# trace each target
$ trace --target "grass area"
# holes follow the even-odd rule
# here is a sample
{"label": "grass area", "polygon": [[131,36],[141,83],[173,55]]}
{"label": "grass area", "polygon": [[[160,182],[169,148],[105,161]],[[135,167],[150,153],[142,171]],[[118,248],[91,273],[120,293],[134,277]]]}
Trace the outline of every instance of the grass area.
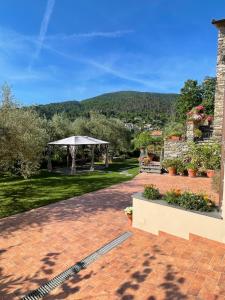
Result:
{"label": "grass area", "polygon": [[[108,186],[129,180],[138,174],[138,165],[137,160],[131,159],[122,162],[112,163],[109,168],[104,171],[96,171],[79,174],[72,176],[62,175],[54,173],[48,173],[47,171],[43,171],[38,175],[26,180],[18,177],[6,176],[6,175],[0,178],[0,218],[15,214],[21,212],[26,211],[75,196],[78,196],[93,191],[108,187]],[[120,173],[126,169],[126,173]]]}

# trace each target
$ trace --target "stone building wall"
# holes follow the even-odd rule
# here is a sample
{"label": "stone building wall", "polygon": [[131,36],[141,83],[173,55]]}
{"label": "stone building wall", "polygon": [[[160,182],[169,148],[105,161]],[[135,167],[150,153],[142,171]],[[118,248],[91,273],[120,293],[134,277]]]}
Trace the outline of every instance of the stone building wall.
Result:
{"label": "stone building wall", "polygon": [[168,159],[180,157],[187,152],[188,148],[187,142],[185,141],[177,141],[165,140],[164,143],[164,159]]}
{"label": "stone building wall", "polygon": [[215,99],[214,120],[214,125],[213,138],[219,140],[220,142],[222,135],[222,129],[223,117],[224,103],[225,81],[225,20],[221,20],[219,21],[213,21],[212,23],[217,27],[219,31],[218,36],[218,44],[217,65],[217,81]]}

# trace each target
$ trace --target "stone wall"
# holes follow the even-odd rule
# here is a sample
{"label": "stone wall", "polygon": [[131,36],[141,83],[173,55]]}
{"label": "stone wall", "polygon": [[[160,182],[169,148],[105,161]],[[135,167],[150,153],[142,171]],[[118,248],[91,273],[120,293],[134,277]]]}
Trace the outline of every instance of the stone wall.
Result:
{"label": "stone wall", "polygon": [[185,141],[175,141],[165,140],[164,143],[164,159],[175,158],[180,157],[185,153],[186,153],[188,149],[187,142]]}
{"label": "stone wall", "polygon": [[223,114],[224,104],[225,80],[225,20],[220,20],[222,21],[213,21],[213,24],[217,27],[219,31],[218,36],[218,44],[217,65],[217,81],[215,99],[214,120],[214,127],[213,138],[221,141],[222,133]]}

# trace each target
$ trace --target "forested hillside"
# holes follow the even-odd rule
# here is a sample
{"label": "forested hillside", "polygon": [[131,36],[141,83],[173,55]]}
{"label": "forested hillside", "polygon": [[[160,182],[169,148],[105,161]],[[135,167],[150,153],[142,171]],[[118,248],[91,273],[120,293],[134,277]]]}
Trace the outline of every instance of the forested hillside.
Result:
{"label": "forested hillside", "polygon": [[115,117],[119,118],[125,122],[137,122],[141,119],[143,121],[157,123],[163,123],[168,120],[168,119],[174,111],[173,106],[178,95],[174,94],[149,93],[145,92],[133,92],[118,92],[105,94],[78,102],[79,101],[70,101],[36,106],[37,111],[42,115],[44,115],[48,118],[50,118],[56,113],[64,113],[72,120],[79,116],[88,116],[90,111],[95,111],[110,117]]}

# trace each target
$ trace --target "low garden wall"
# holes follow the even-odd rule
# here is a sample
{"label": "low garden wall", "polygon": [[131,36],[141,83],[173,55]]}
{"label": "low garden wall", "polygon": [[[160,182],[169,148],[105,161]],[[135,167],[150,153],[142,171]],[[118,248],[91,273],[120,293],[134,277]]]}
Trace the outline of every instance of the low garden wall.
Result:
{"label": "low garden wall", "polygon": [[180,157],[185,153],[187,152],[188,148],[187,142],[185,141],[175,141],[165,140],[164,143],[164,159],[167,159]]}
{"label": "low garden wall", "polygon": [[190,234],[196,235],[219,242],[225,243],[225,221],[221,217],[219,213],[217,212],[204,213],[185,210],[179,207],[175,207],[168,204],[162,200],[146,200],[142,195],[142,193],[133,194],[133,227],[155,234],[157,234],[161,231],[183,238],[188,239]]}

